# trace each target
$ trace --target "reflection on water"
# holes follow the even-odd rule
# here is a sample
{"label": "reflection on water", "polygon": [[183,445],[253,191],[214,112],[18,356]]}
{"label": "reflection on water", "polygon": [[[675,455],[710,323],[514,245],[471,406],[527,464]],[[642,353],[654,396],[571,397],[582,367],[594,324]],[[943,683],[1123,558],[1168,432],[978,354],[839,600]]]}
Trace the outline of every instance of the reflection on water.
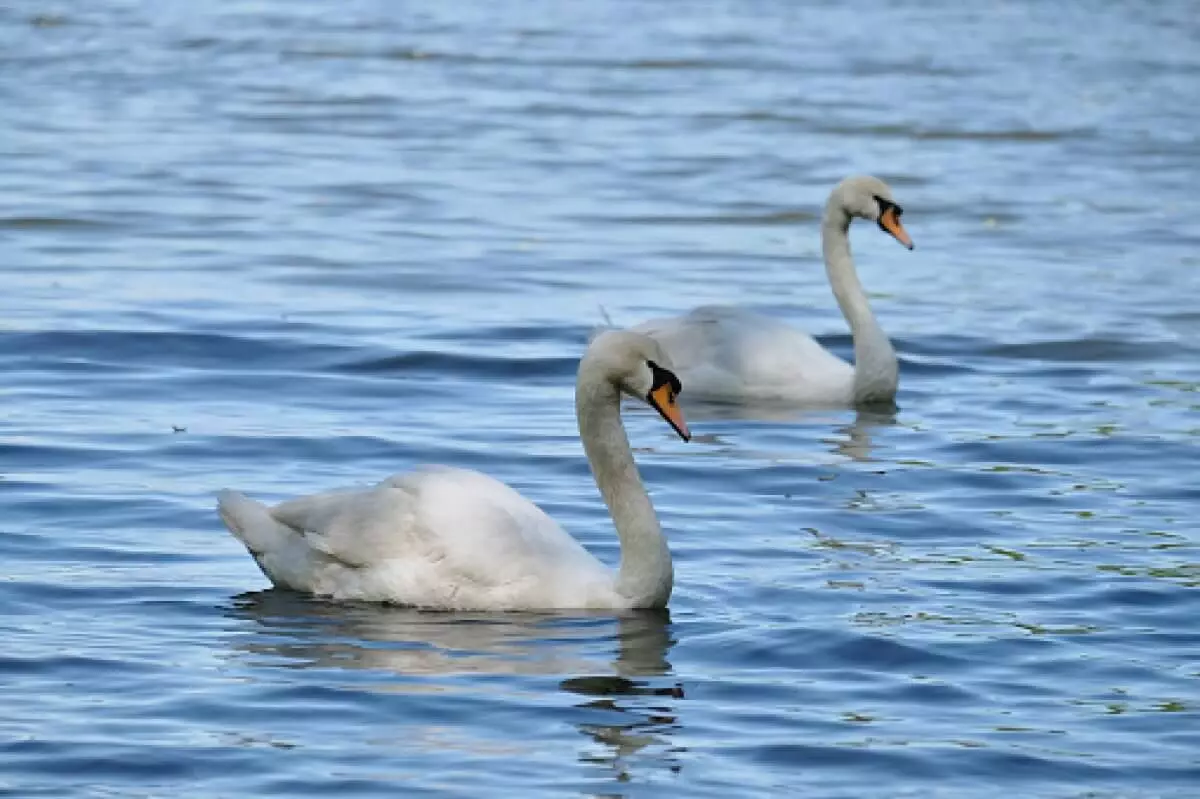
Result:
{"label": "reflection on water", "polygon": [[586,714],[574,726],[600,749],[588,748],[578,754],[582,762],[611,768],[618,779],[628,779],[629,757],[650,747],[673,771],[678,769],[671,737],[680,728],[675,704],[685,697],[683,686],[674,676],[668,653],[675,643],[669,611],[634,611],[621,614],[493,613],[442,613],[368,604],[334,604],[275,589],[238,595],[227,611],[232,619],[253,623],[251,636],[232,639],[232,656],[255,668],[347,670],[386,673],[395,678],[365,684],[356,679],[349,688],[390,693],[479,692],[482,683],[460,678],[502,675],[553,676],[568,674],[558,682],[562,692],[582,699],[571,703]]}
{"label": "reflection on water", "polygon": [[[786,408],[777,405],[694,403],[685,412],[691,425],[724,421],[760,422],[770,425],[808,425],[834,433],[819,438],[829,452],[842,458],[860,462],[873,461],[873,438],[886,429],[897,424],[897,410],[884,408],[824,410]],[[803,455],[792,449],[771,450],[732,440],[718,433],[693,433],[692,443],[718,447],[722,456],[755,461],[793,462]],[[841,421],[848,416],[853,416],[847,424]]]}
{"label": "reflection on water", "polygon": [[836,432],[845,438],[826,438],[821,441],[831,446],[833,451],[852,460],[865,462],[873,460],[872,453],[872,432],[896,424],[896,410],[866,409],[856,411],[854,420],[849,424],[836,428]]}
{"label": "reflection on water", "polygon": [[778,423],[793,423],[841,408],[798,407],[793,404],[769,400],[728,402],[709,400],[689,400],[684,393],[680,400],[690,421],[710,421],[739,420]]}
{"label": "reflection on water", "polygon": [[229,614],[258,624],[255,637],[235,640],[235,649],[243,654],[277,659],[280,666],[295,668],[330,668],[387,671],[406,676],[481,674],[551,674],[600,671],[605,660],[618,677],[629,678],[666,675],[672,667],[665,657],[672,644],[669,612],[636,611],[624,615],[521,613],[442,613],[368,604],[344,604],[324,602],[284,591],[269,590],[243,594],[235,599]]}

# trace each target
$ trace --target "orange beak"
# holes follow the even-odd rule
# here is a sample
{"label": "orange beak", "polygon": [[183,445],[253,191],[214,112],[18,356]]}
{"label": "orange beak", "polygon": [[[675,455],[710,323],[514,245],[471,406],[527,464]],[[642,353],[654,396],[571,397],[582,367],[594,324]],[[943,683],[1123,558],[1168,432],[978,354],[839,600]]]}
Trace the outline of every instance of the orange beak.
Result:
{"label": "orange beak", "polygon": [[685,441],[690,440],[690,433],[679,406],[674,392],[670,383],[665,383],[649,393],[647,400],[672,427],[679,436]]}
{"label": "orange beak", "polygon": [[911,239],[901,223],[898,215],[894,206],[889,206],[884,210],[879,219],[878,225],[908,249],[912,250],[914,246]]}

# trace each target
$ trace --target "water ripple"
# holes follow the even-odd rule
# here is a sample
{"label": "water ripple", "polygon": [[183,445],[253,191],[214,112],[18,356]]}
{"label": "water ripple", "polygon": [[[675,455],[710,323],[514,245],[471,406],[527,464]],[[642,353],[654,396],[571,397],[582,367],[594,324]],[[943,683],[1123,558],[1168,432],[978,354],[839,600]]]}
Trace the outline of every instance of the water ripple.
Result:
{"label": "water ripple", "polygon": [[[1200,203],[1194,192],[1198,16],[1185,0],[1088,8],[1010,2],[981,11],[967,4],[650,4],[637,0],[534,5],[229,3],[178,8],[134,0],[61,9],[1,8],[0,264],[6,285],[0,356],[6,379],[0,417],[2,695],[0,792],[22,797],[511,795],[516,796],[995,796],[1190,796],[1200,776],[1196,424]],[[669,614],[446,614],[319,602],[273,590],[213,514],[213,493],[228,484],[267,500],[373,481],[429,461],[485,470],[535,500],[608,564],[618,545],[578,442],[571,398],[579,354],[606,314],[622,325],[712,302],[748,305],[806,329],[845,358],[854,347],[820,265],[820,217],[829,188],[845,174],[881,175],[903,203],[918,250],[907,254],[865,223],[851,229],[861,279],[902,360],[897,410],[848,412],[684,403],[696,438],[682,445],[650,410],[625,409],[630,440],[676,557],[676,588]]]}

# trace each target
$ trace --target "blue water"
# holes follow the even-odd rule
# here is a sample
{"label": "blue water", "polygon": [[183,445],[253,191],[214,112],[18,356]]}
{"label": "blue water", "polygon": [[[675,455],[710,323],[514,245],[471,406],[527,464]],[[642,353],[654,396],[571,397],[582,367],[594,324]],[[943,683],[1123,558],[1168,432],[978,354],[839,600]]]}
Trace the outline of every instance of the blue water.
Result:
{"label": "blue water", "polygon": [[[1193,3],[883,2],[596,3],[122,2],[13,3],[0,10],[0,641],[0,794],[13,797],[776,796],[1194,796],[1200,780],[1200,192],[1200,18]],[[834,182],[861,171],[890,181],[918,248],[910,254],[866,224],[852,231],[862,277],[903,361],[898,413],[688,410],[696,440],[684,445],[649,412],[628,411],[629,433],[678,562],[669,615],[441,614],[317,602],[273,590],[214,515],[214,492],[228,485],[269,500],[377,479],[427,461],[473,467],[513,484],[611,563],[617,546],[577,441],[571,400],[575,365],[602,307],[621,325],[719,300],[757,307],[812,331],[843,356],[851,343],[819,267],[818,211]]]}

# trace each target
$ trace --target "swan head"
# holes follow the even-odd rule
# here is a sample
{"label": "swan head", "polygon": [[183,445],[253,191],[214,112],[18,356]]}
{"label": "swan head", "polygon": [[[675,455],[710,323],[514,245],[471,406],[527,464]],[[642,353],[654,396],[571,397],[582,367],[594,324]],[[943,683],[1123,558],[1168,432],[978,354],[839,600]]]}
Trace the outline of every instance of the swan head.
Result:
{"label": "swan head", "polygon": [[684,441],[690,440],[690,434],[678,402],[682,386],[674,371],[670,358],[656,340],[636,332],[620,330],[609,330],[601,333],[591,343],[580,366],[580,372],[596,370],[619,391],[652,406]]}
{"label": "swan head", "polygon": [[848,217],[858,217],[877,223],[880,228],[910,250],[915,246],[900,221],[904,209],[894,201],[891,189],[884,181],[872,176],[853,176],[845,179],[836,186],[830,198],[830,209],[837,207]]}

